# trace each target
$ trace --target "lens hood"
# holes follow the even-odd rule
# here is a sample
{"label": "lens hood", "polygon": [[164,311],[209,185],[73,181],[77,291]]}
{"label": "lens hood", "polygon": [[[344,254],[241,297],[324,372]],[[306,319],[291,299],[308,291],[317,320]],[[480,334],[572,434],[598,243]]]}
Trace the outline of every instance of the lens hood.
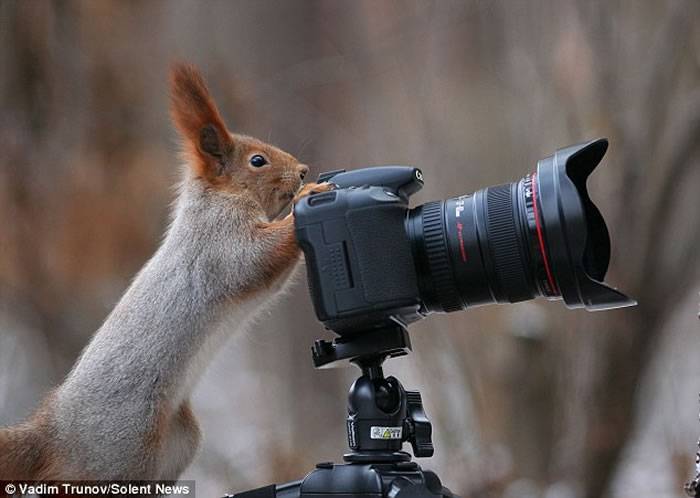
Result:
{"label": "lens hood", "polygon": [[610,309],[635,305],[636,301],[603,283],[610,257],[610,239],[608,230],[601,214],[588,195],[586,184],[587,178],[603,158],[608,146],[607,139],[598,139],[585,143],[566,147],[539,161],[535,180],[533,184],[533,194],[541,210],[543,228],[546,240],[547,254],[553,277],[564,302],[570,309],[583,307],[591,311]]}

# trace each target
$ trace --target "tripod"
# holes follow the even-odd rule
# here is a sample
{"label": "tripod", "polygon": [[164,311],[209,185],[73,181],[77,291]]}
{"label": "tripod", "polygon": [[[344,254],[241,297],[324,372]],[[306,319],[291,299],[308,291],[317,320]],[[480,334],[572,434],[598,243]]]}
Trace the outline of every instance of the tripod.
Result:
{"label": "tripod", "polygon": [[348,402],[347,433],[350,452],[344,455],[345,464],[321,463],[302,480],[279,485],[272,485],[227,496],[235,498],[318,498],[324,497],[349,498],[369,494],[373,498],[387,497],[392,498],[457,498],[450,490],[444,487],[436,474],[422,468],[411,460],[410,454],[401,450],[404,442],[410,442],[415,457],[431,457],[434,451],[431,438],[432,428],[423,408],[419,391],[406,391],[396,377],[384,377],[382,363],[389,358],[406,355],[412,349],[405,325],[396,323],[390,326],[341,337],[333,341],[317,340],[312,349],[313,360],[315,368],[327,368],[348,361],[361,369],[362,374],[350,388]]}

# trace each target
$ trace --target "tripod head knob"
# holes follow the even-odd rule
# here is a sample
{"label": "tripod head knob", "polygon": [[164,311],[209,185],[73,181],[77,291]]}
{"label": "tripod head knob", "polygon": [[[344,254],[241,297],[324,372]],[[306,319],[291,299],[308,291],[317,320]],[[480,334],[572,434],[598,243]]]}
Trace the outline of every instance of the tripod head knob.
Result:
{"label": "tripod head knob", "polygon": [[431,457],[434,453],[434,447],[432,441],[432,425],[428,419],[423,407],[421,394],[417,391],[406,391],[407,409],[407,416],[406,421],[408,440],[411,443],[413,451],[415,457]]}

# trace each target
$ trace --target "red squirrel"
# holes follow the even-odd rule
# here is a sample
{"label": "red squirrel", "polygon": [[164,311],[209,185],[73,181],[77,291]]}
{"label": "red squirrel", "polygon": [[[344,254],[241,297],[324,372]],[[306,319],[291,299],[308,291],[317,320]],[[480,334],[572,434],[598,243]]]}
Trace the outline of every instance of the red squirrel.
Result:
{"label": "red squirrel", "polygon": [[176,64],[171,73],[171,115],[183,141],[186,166],[170,224],[162,244],[140,272],[94,336],[63,383],[53,391],[27,421],[15,427],[0,429],[0,479],[73,479],[106,480],[129,479],[176,479],[193,459],[201,434],[188,399],[204,367],[231,333],[242,328],[278,295],[301,257],[294,233],[293,214],[279,218],[286,206],[307,194],[331,189],[329,184],[302,184],[309,168],[286,152],[253,138],[229,132],[200,74],[192,65]]}

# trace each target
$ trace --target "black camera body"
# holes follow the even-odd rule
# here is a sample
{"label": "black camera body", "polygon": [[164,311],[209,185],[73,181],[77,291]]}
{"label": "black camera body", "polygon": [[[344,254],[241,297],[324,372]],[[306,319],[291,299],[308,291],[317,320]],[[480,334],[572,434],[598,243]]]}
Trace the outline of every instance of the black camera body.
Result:
{"label": "black camera body", "polygon": [[310,290],[318,318],[329,328],[340,334],[352,331],[384,326],[392,320],[406,324],[421,318],[421,300],[411,246],[405,227],[409,197],[423,186],[421,171],[417,168],[398,166],[385,166],[345,172],[341,170],[324,174],[318,180],[331,182],[338,186],[335,190],[318,194],[302,199],[295,207],[296,237],[306,257]]}

